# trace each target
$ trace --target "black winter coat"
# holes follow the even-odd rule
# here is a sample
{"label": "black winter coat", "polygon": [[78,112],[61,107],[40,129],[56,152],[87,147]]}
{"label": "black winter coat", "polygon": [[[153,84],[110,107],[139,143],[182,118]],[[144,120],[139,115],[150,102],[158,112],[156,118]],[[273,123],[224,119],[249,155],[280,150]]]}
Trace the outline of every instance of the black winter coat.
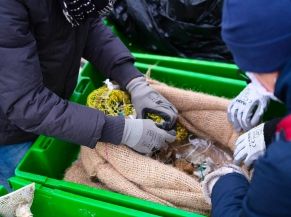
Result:
{"label": "black winter coat", "polygon": [[78,75],[81,56],[88,60],[107,77],[119,82],[123,87],[133,78],[141,75],[133,66],[133,59],[128,50],[112,32],[103,25],[101,20],[91,19],[76,28],[71,27],[62,13],[58,0],[0,0],[0,144],[11,144],[33,140],[39,133],[93,147],[97,141],[106,141],[114,143],[120,143],[124,126],[124,119],[119,117],[113,118],[106,117],[102,112],[73,103],[67,101],[75,88]]}

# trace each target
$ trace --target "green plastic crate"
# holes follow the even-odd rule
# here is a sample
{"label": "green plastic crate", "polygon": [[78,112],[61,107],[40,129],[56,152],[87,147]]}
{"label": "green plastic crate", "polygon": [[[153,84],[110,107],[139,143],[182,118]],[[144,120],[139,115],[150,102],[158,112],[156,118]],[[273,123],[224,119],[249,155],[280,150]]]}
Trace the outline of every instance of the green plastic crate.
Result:
{"label": "green plastic crate", "polygon": [[5,187],[0,185],[0,197],[6,194],[7,192],[5,188],[3,188]]}
{"label": "green plastic crate", "polygon": [[233,64],[211,61],[192,59],[188,58],[174,57],[160,55],[148,54],[136,52],[132,53],[135,58],[137,62],[166,67],[174,69],[184,70],[190,72],[198,72],[204,74],[213,75],[227,78],[231,78],[241,80],[246,80],[245,76],[243,76],[237,66]]}
{"label": "green plastic crate", "polygon": [[[63,176],[66,170],[77,157],[80,146],[48,137],[40,136],[19,164],[15,172],[17,176],[27,180],[34,181],[46,187],[57,189],[94,199],[154,214],[164,216],[198,216],[200,215],[174,208],[139,199],[134,197],[124,195],[104,190],[96,189],[86,186],[69,182],[63,181]],[[245,87],[246,83],[240,80],[193,72],[189,72],[181,69],[173,69],[161,66],[151,66],[151,77],[177,87],[201,91],[219,96],[223,96],[231,98],[235,96]],[[93,90],[101,85],[104,78],[96,71],[92,65],[87,64],[80,74],[79,81],[77,86],[71,98],[71,100],[85,105],[87,95]],[[136,66],[141,72],[146,73],[149,69],[149,64],[136,62]]]}
{"label": "green plastic crate", "polygon": [[[209,75],[197,72],[190,72],[185,70],[177,69],[143,63],[137,62],[136,61],[135,65],[142,73],[146,73],[150,70],[150,77],[174,86],[181,88],[190,89],[228,98],[232,98],[238,94],[246,85],[245,81],[229,78],[225,78],[218,76],[213,75]],[[80,75],[79,79],[79,83],[76,88],[74,93],[71,99],[85,105],[86,100],[86,96],[95,88],[99,87],[104,79],[99,73],[95,72],[94,68],[91,64],[87,64]]]}
{"label": "green plastic crate", "polygon": [[94,199],[121,206],[161,216],[180,217],[201,217],[201,215],[166,206],[129,196],[120,194],[105,190],[97,189],[91,187],[62,180],[64,173],[67,168],[76,158],[79,151],[79,146],[52,138],[40,136],[35,142],[16,169],[16,176],[28,180],[41,184],[46,187],[57,189],[72,193],[89,198]]}
{"label": "green plastic crate", "polygon": [[[138,217],[143,216],[148,217],[152,217],[159,216],[152,214],[120,206],[89,198],[66,192],[61,190],[49,188],[43,186],[39,184],[36,184],[36,190],[35,190],[33,203],[31,209],[34,217],[62,217],[60,216],[69,217],[110,217],[114,216],[123,217]],[[11,177],[9,181],[13,189],[16,190],[27,185],[32,182],[15,177]]]}

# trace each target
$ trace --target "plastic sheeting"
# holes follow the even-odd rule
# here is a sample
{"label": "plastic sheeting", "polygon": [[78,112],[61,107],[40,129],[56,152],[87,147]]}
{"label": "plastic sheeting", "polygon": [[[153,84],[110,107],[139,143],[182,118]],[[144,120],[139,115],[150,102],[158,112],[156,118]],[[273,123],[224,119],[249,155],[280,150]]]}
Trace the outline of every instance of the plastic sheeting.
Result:
{"label": "plastic sheeting", "polygon": [[130,41],[136,42],[139,47],[152,52],[168,55],[228,61],[232,59],[231,55],[221,38],[220,29],[223,0],[142,0],[138,1],[130,0],[119,0],[115,5],[113,13],[109,17],[121,32],[123,32]]}
{"label": "plastic sheeting", "polygon": [[163,149],[153,155],[153,158],[158,160],[163,163],[170,164],[182,171],[183,171],[196,178],[200,181],[202,181],[206,175],[222,166],[227,163],[229,163],[232,161],[232,157],[226,152],[215,145],[209,140],[202,139],[196,138],[191,134],[185,141],[177,141],[169,145],[167,149]]}

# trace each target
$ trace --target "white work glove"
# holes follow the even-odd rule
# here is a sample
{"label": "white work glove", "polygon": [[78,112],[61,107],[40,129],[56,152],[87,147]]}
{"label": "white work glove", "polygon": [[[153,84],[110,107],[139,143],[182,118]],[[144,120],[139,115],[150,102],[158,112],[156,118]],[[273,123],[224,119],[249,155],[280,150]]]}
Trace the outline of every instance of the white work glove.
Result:
{"label": "white work glove", "polygon": [[235,165],[231,164],[225,164],[225,165],[218,169],[212,172],[205,176],[205,177],[201,184],[202,186],[202,190],[206,201],[210,204],[211,204],[211,196],[213,188],[216,183],[219,179],[221,177],[227,174],[232,173],[238,173],[244,175],[247,179],[247,175],[241,170],[241,168]]}
{"label": "white work glove", "polygon": [[147,119],[125,119],[125,125],[122,139],[121,143],[126,145],[131,148],[140,153],[146,154],[150,154],[155,151],[160,149],[165,146],[167,146],[167,143],[171,143],[175,141],[176,137],[174,131],[168,132],[157,127],[155,123],[151,120]]}
{"label": "white work glove", "polygon": [[256,160],[265,153],[266,148],[264,136],[264,123],[263,123],[258,126],[245,133],[238,138],[235,145],[234,158],[234,162],[236,165],[240,165],[242,161],[243,161],[246,166],[249,167],[252,165],[255,160]]}
{"label": "white work glove", "polygon": [[178,113],[174,105],[172,104],[165,98],[159,93],[149,86],[149,85],[144,77],[138,77],[129,82],[125,89],[130,93],[131,97],[132,104],[133,104],[137,114],[137,119],[144,119],[148,118],[146,113],[154,113],[162,117],[165,121],[161,126],[161,128],[168,130],[172,129],[176,121]]}
{"label": "white work glove", "polygon": [[228,107],[228,119],[233,125],[236,131],[240,132],[242,130],[246,131],[257,125],[260,121],[263,115],[267,108],[268,104],[270,100],[270,96],[261,93],[256,86],[251,82],[237,97],[232,100]]}

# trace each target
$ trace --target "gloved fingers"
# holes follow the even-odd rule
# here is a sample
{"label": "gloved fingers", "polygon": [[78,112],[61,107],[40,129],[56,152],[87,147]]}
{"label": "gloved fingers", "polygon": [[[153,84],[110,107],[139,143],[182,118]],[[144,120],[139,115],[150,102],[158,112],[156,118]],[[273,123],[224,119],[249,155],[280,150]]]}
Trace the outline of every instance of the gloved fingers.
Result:
{"label": "gloved fingers", "polygon": [[242,125],[243,120],[242,119],[244,115],[244,114],[246,111],[245,112],[244,107],[240,107],[237,112],[237,116],[236,114],[238,124],[242,130],[243,128],[243,123]]}
{"label": "gloved fingers", "polygon": [[233,125],[235,117],[235,111],[238,109],[233,105],[232,105],[228,113],[229,115],[229,120]]}
{"label": "gloved fingers", "polygon": [[133,147],[132,149],[141,154],[143,154],[150,157],[151,155],[152,157],[153,152],[157,151],[158,149],[154,147],[152,148],[145,147],[141,148],[140,147],[138,148]]}
{"label": "gloved fingers", "polygon": [[249,110],[244,112],[242,117],[242,121],[241,125],[244,131],[247,131],[251,128],[252,124],[251,126],[251,120],[252,114],[249,109],[247,109]]}
{"label": "gloved fingers", "polygon": [[262,104],[259,104],[257,109],[252,118],[251,121],[252,126],[254,126],[258,125],[258,124],[260,121],[264,113],[264,108]]}
{"label": "gloved fingers", "polygon": [[178,111],[172,103],[168,101],[165,97],[160,94],[159,94],[161,102],[162,101],[161,103],[157,103],[160,105],[166,107],[170,107],[173,112],[177,114],[178,112]]}
{"label": "gloved fingers", "polygon": [[165,98],[166,102],[165,100],[164,102],[160,104],[160,106],[165,108],[166,109],[171,111],[172,113],[177,114],[178,114],[178,111],[174,105],[167,100]]}
{"label": "gloved fingers", "polygon": [[162,117],[164,117],[165,121],[163,125],[163,129],[169,130],[173,128],[175,124],[177,119],[178,113],[175,107],[171,105],[167,106],[169,107],[163,107],[163,106],[155,108],[160,111]]}
{"label": "gloved fingers", "polygon": [[245,133],[240,136],[238,138],[235,143],[235,147],[237,147],[240,143],[244,142],[246,138],[245,139],[246,135],[245,137],[246,133]]}
{"label": "gloved fingers", "polygon": [[168,113],[170,115],[177,115],[178,113],[178,112],[174,105],[167,100],[166,98],[156,91],[154,90],[152,90],[155,97],[151,97],[152,101],[155,104],[151,105],[145,105],[150,107],[151,108],[157,110],[163,110],[162,112]]}
{"label": "gloved fingers", "polygon": [[232,162],[236,165],[240,165],[243,160],[247,157],[247,154],[244,149],[242,150],[238,153],[238,154],[234,156],[234,161]]}
{"label": "gloved fingers", "polygon": [[227,117],[229,122],[233,124],[233,115],[235,114],[233,114],[236,108],[236,106],[235,99],[233,99],[230,103],[227,108]]}
{"label": "gloved fingers", "polygon": [[161,123],[157,123],[157,127],[158,126],[163,129],[167,130],[171,130],[174,126],[176,122],[177,116],[177,114],[173,113],[173,112],[162,107],[159,107],[154,109],[150,108],[145,108],[142,113],[142,118],[148,119],[149,118],[149,114],[155,114],[163,118],[164,121]]}
{"label": "gloved fingers", "polygon": [[160,129],[161,128],[157,128],[156,132],[157,130],[161,136],[160,140],[159,141],[156,145],[157,146],[153,147],[151,151],[153,152],[162,149],[160,148],[165,148],[165,150],[168,146],[168,143],[171,143],[175,141],[176,139],[176,135],[175,131],[168,131],[170,132]]}
{"label": "gloved fingers", "polygon": [[246,158],[244,161],[245,166],[248,168],[250,168],[252,164],[253,164],[256,159],[254,159]]}
{"label": "gloved fingers", "polygon": [[238,132],[240,132],[242,129],[238,121],[237,117],[238,109],[235,107],[234,107],[232,112],[231,113],[231,119],[234,129]]}
{"label": "gloved fingers", "polygon": [[139,119],[143,119],[142,111],[136,109],[135,112],[136,110],[136,118]]}
{"label": "gloved fingers", "polygon": [[169,133],[169,134],[173,136],[176,136],[176,131],[175,130],[171,130],[167,132]]}
{"label": "gloved fingers", "polygon": [[244,163],[249,169],[253,164],[254,162],[264,154],[264,151],[260,151],[256,153],[251,155],[252,156],[248,156],[244,161]]}
{"label": "gloved fingers", "polygon": [[234,157],[238,155],[239,152],[243,151],[244,148],[245,150],[245,144],[244,140],[241,140],[237,145],[236,143],[236,147],[234,153]]}
{"label": "gloved fingers", "polygon": [[232,123],[233,123],[232,118],[232,113],[234,105],[234,101],[233,99],[229,105],[228,104],[227,113],[228,121]]}
{"label": "gloved fingers", "polygon": [[141,154],[151,155],[154,150],[158,150],[154,145],[150,146],[151,145],[139,144],[135,146],[128,146],[132,149]]}
{"label": "gloved fingers", "polygon": [[257,156],[253,155],[249,157],[247,157],[244,161],[244,163],[247,168],[249,168],[253,165],[254,161],[256,161],[259,156],[255,157]]}
{"label": "gloved fingers", "polygon": [[253,127],[256,126],[252,124],[251,120],[254,116],[254,114],[258,111],[259,105],[259,101],[257,101],[248,106],[245,110],[244,116],[242,118],[242,125],[241,125],[244,131],[248,131],[249,130]]}
{"label": "gloved fingers", "polygon": [[166,132],[165,136],[165,140],[167,143],[171,143],[175,141],[176,139],[176,135],[175,131],[170,131]]}

